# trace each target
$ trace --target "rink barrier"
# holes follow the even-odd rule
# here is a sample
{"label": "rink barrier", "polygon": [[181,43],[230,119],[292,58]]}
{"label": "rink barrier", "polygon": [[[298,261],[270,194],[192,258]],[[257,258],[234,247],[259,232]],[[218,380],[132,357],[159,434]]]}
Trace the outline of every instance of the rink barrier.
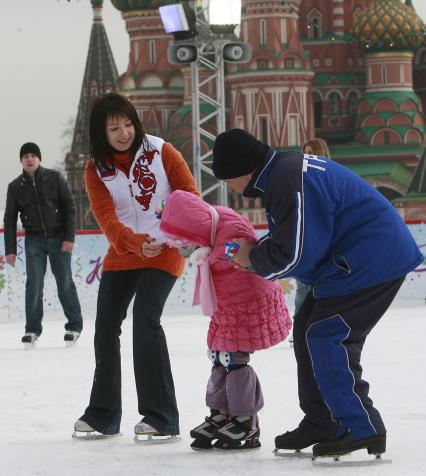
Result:
{"label": "rink barrier", "polygon": [[[73,275],[84,314],[95,315],[97,292],[102,271],[102,264],[108,245],[106,238],[100,231],[86,230],[77,232],[72,259]],[[15,268],[7,266],[4,251],[4,238],[0,236],[0,322],[7,322],[13,320],[24,319],[25,299],[25,284],[26,278],[25,267],[24,232],[17,232],[17,259]],[[179,314],[193,312],[192,303],[195,274],[195,270],[187,265],[183,276],[178,279],[166,304],[165,312]],[[426,303],[426,261],[408,275],[398,295],[398,300],[421,300]],[[62,312],[61,306],[58,300],[55,281],[48,265],[45,279],[44,294],[44,309],[46,314]],[[422,253],[426,255],[426,223],[408,222],[407,224]],[[291,308],[293,304],[295,291],[294,279],[286,279],[281,281],[282,289]],[[264,226],[255,226],[258,236],[264,235],[266,231]],[[4,232],[0,227],[0,235]]]}

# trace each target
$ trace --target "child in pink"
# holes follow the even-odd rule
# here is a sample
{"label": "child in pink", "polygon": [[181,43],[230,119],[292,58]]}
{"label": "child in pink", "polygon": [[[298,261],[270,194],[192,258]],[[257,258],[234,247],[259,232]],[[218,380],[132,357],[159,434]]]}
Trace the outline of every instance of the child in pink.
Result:
{"label": "child in pink", "polygon": [[211,375],[207,386],[206,403],[212,412],[204,422],[191,431],[191,437],[196,438],[190,446],[194,449],[211,449],[212,440],[217,440],[213,446],[226,449],[260,447],[259,437],[260,433],[257,414],[263,406],[263,395],[256,373],[248,364],[251,353],[277,344],[286,338],[291,328],[292,322],[279,284],[265,279],[248,271],[234,268],[231,261],[225,257],[225,243],[237,237],[257,242],[256,233],[249,221],[228,207],[212,206],[193,194],[178,189],[168,197],[161,215],[160,229],[169,239],[169,245],[188,250],[193,244],[198,247],[189,258],[197,267],[197,272],[194,304],[200,304],[204,314],[211,316],[207,340],[209,356],[213,363]]}

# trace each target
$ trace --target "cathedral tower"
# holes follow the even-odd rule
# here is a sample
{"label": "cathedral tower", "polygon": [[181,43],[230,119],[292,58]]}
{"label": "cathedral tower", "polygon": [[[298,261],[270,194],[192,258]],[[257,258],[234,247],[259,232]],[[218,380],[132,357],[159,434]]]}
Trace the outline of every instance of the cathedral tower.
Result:
{"label": "cathedral tower", "polygon": [[253,54],[250,63],[230,65],[227,72],[226,79],[230,94],[228,105],[230,109],[230,127],[239,127],[247,130],[262,140],[276,147],[300,146],[314,135],[312,96],[312,82],[314,73],[310,70],[308,60],[300,41],[298,28],[300,0],[290,0],[286,1],[272,0],[267,2],[255,0],[243,0],[241,31],[240,37],[242,41],[251,42]]}
{"label": "cathedral tower", "polygon": [[425,125],[421,102],[413,89],[412,65],[414,51],[423,43],[424,27],[422,21],[411,6],[404,4],[399,0],[375,0],[356,17],[353,30],[354,37],[365,53],[366,83],[366,92],[359,105],[358,110],[356,140],[373,146],[423,144],[425,140]]}
{"label": "cathedral tower", "polygon": [[169,64],[167,57],[167,48],[172,40],[170,35],[165,34],[158,7],[169,2],[154,0],[111,0],[113,5],[122,12],[122,16],[125,22],[130,41],[130,48],[128,68],[126,73],[119,78],[118,87],[122,93],[129,97],[137,110],[143,123],[150,134],[165,136],[170,115],[182,105],[184,92],[184,84],[182,75],[178,66]]}
{"label": "cathedral tower", "polygon": [[77,229],[98,228],[91,215],[83,180],[83,173],[86,160],[90,158],[89,141],[88,134],[90,109],[93,99],[103,94],[114,91],[118,75],[117,70],[103,22],[102,13],[103,0],[91,0],[93,12],[93,21],[90,38],[77,115],[73,136],[71,150],[66,156],[65,163],[67,178],[77,205]]}

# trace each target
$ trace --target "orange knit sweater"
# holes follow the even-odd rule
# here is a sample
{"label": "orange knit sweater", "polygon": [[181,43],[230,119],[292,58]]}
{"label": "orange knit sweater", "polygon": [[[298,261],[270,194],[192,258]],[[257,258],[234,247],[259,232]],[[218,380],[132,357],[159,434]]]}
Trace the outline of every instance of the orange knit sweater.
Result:
{"label": "orange knit sweater", "polygon": [[[142,244],[146,235],[138,234],[120,222],[116,214],[112,198],[104,184],[96,172],[95,164],[91,161],[87,161],[84,174],[86,188],[88,195],[92,212],[101,229],[104,233],[110,245],[103,264],[103,271],[128,270],[146,268],[154,268],[163,270],[178,277],[183,273],[184,261],[176,249],[169,248],[156,257],[151,258],[145,257],[142,253]],[[185,190],[198,195],[194,179],[188,167],[181,154],[169,143],[164,143],[162,151],[163,164],[172,190]],[[115,161],[117,166],[128,173],[133,158],[126,154],[116,154]]]}

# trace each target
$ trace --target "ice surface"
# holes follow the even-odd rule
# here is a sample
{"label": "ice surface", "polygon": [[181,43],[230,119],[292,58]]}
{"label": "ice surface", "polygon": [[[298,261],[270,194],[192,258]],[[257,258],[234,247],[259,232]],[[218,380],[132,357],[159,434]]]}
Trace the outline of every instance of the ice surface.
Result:
{"label": "ice surface", "polygon": [[140,419],[137,410],[131,351],[131,318],[124,322],[122,340],[123,404],[122,437],[100,441],[72,441],[71,436],[74,422],[83,412],[88,402],[94,366],[93,343],[94,315],[85,316],[85,330],[75,348],[67,349],[63,341],[63,321],[60,315],[45,319],[43,332],[34,351],[25,351],[20,341],[23,331],[22,321],[0,324],[0,476],[11,476],[164,476],[207,476],[230,475],[236,476],[329,475],[376,475],[399,476],[424,475],[426,443],[426,370],[425,344],[426,328],[426,304],[420,303],[407,305],[394,304],[368,338],[363,355],[364,376],[372,385],[371,396],[382,414],[388,429],[388,456],[394,464],[359,468],[314,468],[308,460],[286,460],[272,455],[274,436],[296,426],[302,415],[298,407],[295,360],[292,349],[287,342],[253,355],[252,362],[262,383],[266,404],[260,415],[262,449],[250,452],[193,452],[189,447],[190,442],[189,431],[203,420],[206,413],[204,402],[205,386],[210,368],[205,353],[208,318],[196,315],[169,315],[162,319],[168,340],[180,412],[182,441],[172,445],[142,446],[133,443],[133,426]]}

